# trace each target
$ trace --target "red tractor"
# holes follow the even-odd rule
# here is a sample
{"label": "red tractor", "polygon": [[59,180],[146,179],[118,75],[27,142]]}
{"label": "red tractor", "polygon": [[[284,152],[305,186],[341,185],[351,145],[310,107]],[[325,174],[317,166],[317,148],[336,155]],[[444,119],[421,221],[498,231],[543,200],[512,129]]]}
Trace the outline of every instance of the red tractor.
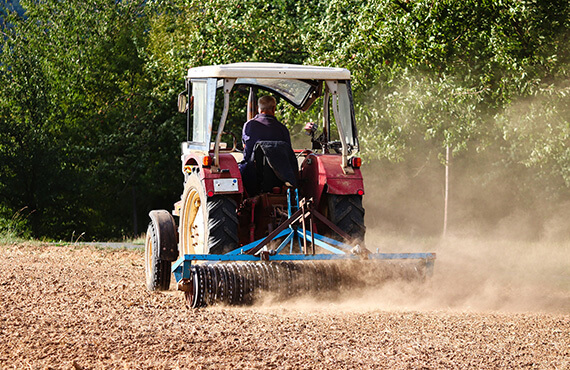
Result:
{"label": "red tractor", "polygon": [[[182,143],[182,171],[184,175],[184,191],[172,214],[165,210],[151,211],[146,240],[146,282],[149,290],[167,290],[174,272],[179,289],[184,291],[189,306],[196,307],[222,302],[236,304],[251,302],[259,290],[279,291],[288,296],[294,293],[311,293],[344,286],[350,281],[362,284],[364,275],[386,278],[395,276],[390,269],[377,269],[379,259],[394,266],[394,260],[421,260],[411,267],[412,275],[424,277],[432,271],[435,253],[372,253],[363,247],[365,231],[362,201],[364,190],[360,158],[355,156],[359,148],[349,73],[347,69],[270,63],[238,63],[233,64],[191,68],[186,77],[187,91],[179,95],[179,111],[187,113],[188,140]],[[254,116],[257,90],[261,90],[292,106],[302,113],[311,109],[311,115],[320,117],[321,124],[310,123],[305,127],[311,138],[310,148],[293,149],[281,141],[256,142],[252,162],[255,168],[253,183],[249,174],[247,191],[238,165],[244,157],[234,133],[231,142],[224,129],[230,110],[230,98],[236,96],[235,90],[248,90],[247,111],[244,98],[243,117],[236,117],[241,124]],[[336,260],[360,260],[357,277],[341,275]],[[216,128],[214,120],[217,115],[220,119]],[[173,216],[180,217],[177,224]]]}

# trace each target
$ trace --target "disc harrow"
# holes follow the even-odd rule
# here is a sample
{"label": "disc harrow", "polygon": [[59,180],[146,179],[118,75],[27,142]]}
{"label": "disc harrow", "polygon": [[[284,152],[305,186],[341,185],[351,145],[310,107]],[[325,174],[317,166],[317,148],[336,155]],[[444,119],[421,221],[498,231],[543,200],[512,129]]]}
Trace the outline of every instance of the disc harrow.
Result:
{"label": "disc harrow", "polygon": [[269,292],[273,294],[276,299],[284,300],[293,297],[308,294],[329,294],[338,290],[343,280],[335,263],[319,263],[311,262],[307,264],[282,261],[280,262],[238,262],[195,265],[191,266],[191,289],[187,289],[185,293],[188,307],[195,308],[218,304],[239,305],[248,305],[253,303],[261,294]]}
{"label": "disc harrow", "polygon": [[[400,279],[423,279],[432,273],[436,253],[373,253],[360,246],[351,246],[342,242],[312,232],[312,217],[323,218],[313,207],[311,201],[299,200],[297,194],[293,197],[289,194],[289,218],[266,237],[225,254],[185,254],[175,263],[172,269],[180,290],[184,291],[188,307],[196,308],[217,304],[236,305],[244,305],[251,304],[263,294],[268,293],[275,299],[284,300],[300,295],[325,296],[337,292],[344,287],[360,287],[380,284],[387,280]],[[287,248],[291,252],[295,240],[299,241],[298,249],[301,253],[286,253]],[[331,229],[342,236],[343,232],[330,225]],[[309,228],[304,227],[305,223],[309,223]]]}
{"label": "disc harrow", "polygon": [[192,308],[196,308],[220,304],[229,305],[250,305],[265,294],[270,294],[271,300],[282,301],[304,295],[321,298],[332,298],[337,294],[349,288],[360,288],[379,285],[389,280],[423,281],[425,276],[423,263],[396,263],[388,261],[351,261],[342,264],[335,261],[319,261],[297,262],[284,261],[270,262],[230,262],[194,265],[190,267],[191,274],[189,286],[185,290],[187,305]]}

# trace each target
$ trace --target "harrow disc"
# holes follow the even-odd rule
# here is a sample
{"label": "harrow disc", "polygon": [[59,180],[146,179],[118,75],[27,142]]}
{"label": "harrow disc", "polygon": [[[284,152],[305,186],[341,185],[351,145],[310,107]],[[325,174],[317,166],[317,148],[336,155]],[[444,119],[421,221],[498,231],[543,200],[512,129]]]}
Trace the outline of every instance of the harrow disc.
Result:
{"label": "harrow disc", "polygon": [[252,304],[261,292],[271,292],[276,294],[278,299],[287,299],[297,295],[322,291],[333,291],[337,289],[340,279],[333,278],[337,270],[332,263],[312,263],[308,264],[287,262],[274,263],[256,262],[240,262],[238,263],[220,263],[213,265],[192,265],[191,270],[191,288],[186,293],[187,306],[194,308],[217,304],[237,305]]}
{"label": "harrow disc", "polygon": [[410,265],[387,263],[354,261],[346,263],[326,262],[322,261],[294,262],[243,262],[219,263],[212,265],[191,265],[191,288],[186,293],[187,306],[197,308],[215,304],[238,305],[252,304],[261,293],[266,292],[272,293],[275,299],[284,300],[297,296],[308,294],[312,296],[321,297],[338,293],[344,287],[352,287],[375,286],[387,280],[401,279],[408,280],[423,280],[425,274],[422,273],[424,265],[414,264]]}

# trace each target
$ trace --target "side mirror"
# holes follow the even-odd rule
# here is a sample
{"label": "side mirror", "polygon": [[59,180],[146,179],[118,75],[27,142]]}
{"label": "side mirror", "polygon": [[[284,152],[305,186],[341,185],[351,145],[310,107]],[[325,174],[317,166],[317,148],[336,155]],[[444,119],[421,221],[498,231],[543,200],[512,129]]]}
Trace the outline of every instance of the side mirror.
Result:
{"label": "side mirror", "polygon": [[178,111],[181,113],[186,113],[188,110],[188,100],[186,94],[186,92],[183,92],[178,95]]}

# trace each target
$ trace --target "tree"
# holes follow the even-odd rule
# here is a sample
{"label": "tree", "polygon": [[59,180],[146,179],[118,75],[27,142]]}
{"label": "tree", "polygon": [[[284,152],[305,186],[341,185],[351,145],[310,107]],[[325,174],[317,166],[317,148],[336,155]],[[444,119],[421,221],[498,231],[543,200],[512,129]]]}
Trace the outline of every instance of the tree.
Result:
{"label": "tree", "polygon": [[167,192],[174,194],[178,191],[167,178],[179,172],[177,164],[152,166],[148,163],[169,163],[178,151],[177,127],[171,126],[173,109],[154,95],[139,50],[145,47],[146,20],[143,3],[94,0],[66,6],[59,1],[22,2],[26,10],[25,18],[11,14],[1,57],[3,90],[0,96],[1,121],[0,150],[4,159],[1,179],[2,201],[11,212],[27,206],[31,212],[30,219],[33,235],[65,238],[85,232],[89,238],[125,235],[133,231],[133,188],[142,213]]}
{"label": "tree", "polygon": [[[184,140],[185,117],[175,114],[176,95],[184,88],[183,76],[188,67],[244,61],[260,61],[338,66],[350,69],[364,160],[395,168],[414,167],[413,176],[425,168],[442,169],[444,149],[452,147],[455,167],[450,180],[478,185],[479,196],[472,196],[475,205],[501,182],[508,177],[520,201],[549,193],[562,200],[568,198],[568,106],[570,7],[567,1],[418,1],[382,0],[367,2],[332,0],[303,3],[290,0],[278,0],[268,3],[232,0],[168,1],[129,1],[91,0],[69,5],[55,0],[21,1],[27,13],[23,17],[6,9],[1,25],[3,35],[0,62],[0,172],[0,218],[9,219],[22,208],[30,212],[28,223],[35,236],[67,238],[85,231],[89,238],[117,236],[140,229],[148,209],[165,207],[180,195],[179,142]],[[244,115],[230,114],[228,129],[239,132]],[[283,111],[287,122],[294,132],[300,119],[293,111]],[[233,103],[232,113],[245,109],[244,96]],[[488,172],[464,171],[472,161]]]}

